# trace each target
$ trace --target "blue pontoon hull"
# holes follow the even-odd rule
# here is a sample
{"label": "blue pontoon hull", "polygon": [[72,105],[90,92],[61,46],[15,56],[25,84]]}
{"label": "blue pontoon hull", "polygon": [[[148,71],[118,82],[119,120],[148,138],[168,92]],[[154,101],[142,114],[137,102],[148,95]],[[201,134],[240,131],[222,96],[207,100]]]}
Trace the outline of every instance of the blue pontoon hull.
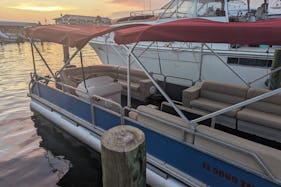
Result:
{"label": "blue pontoon hull", "polygon": [[[225,160],[219,159],[189,144],[185,144],[146,128],[137,122],[125,117],[125,124],[134,126],[142,130],[146,136],[147,154],[152,158],[156,158],[157,160],[162,162],[163,167],[161,169],[161,165],[155,167],[161,170],[163,169],[168,175],[181,183],[186,183],[186,181],[182,180],[182,176],[191,176],[190,179],[193,178],[209,186],[250,187],[267,186],[267,187],[280,186],[271,181],[243,168],[241,168]],[[85,124],[96,124],[90,126],[87,128],[83,128],[85,132],[89,132],[93,134],[97,134],[96,138],[99,138],[99,134],[90,129],[100,129],[100,132],[107,130],[121,123],[119,115],[101,107],[93,106],[63,92],[40,83],[35,83],[32,87],[30,95],[34,103],[46,108],[51,112],[55,112],[59,114],[63,114],[68,113],[78,119],[77,121],[73,119],[67,119],[74,122],[73,128],[79,128],[83,125],[78,121],[85,122]],[[164,166],[167,168],[174,168],[176,172],[170,173],[164,170]],[[95,150],[99,151],[100,146],[97,142]],[[40,112],[47,118],[49,118],[49,114]],[[38,110],[34,104],[33,110]],[[50,107],[50,105],[57,106],[54,108]]]}

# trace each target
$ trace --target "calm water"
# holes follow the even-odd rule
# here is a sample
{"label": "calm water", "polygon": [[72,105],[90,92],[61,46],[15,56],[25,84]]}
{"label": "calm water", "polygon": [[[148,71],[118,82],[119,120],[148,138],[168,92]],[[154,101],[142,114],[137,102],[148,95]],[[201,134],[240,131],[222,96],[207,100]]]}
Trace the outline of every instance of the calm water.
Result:
{"label": "calm water", "polygon": [[[33,71],[32,60],[29,43],[19,45],[13,44],[0,46],[0,186],[10,187],[19,186],[63,186],[67,187],[84,186],[101,186],[101,172],[100,159],[99,155],[95,152],[82,145],[73,138],[56,128],[49,122],[40,116],[31,112],[29,106],[30,99],[27,95],[29,77],[29,73]],[[38,43],[38,47],[47,61],[55,72],[61,67],[63,58],[62,53],[62,46],[49,43],[42,44]],[[100,63],[93,50],[88,45],[83,51],[85,65]],[[38,72],[45,75],[49,73],[43,64],[38,55],[35,55],[36,61],[38,68]],[[79,57],[74,58],[74,64],[79,64]]]}

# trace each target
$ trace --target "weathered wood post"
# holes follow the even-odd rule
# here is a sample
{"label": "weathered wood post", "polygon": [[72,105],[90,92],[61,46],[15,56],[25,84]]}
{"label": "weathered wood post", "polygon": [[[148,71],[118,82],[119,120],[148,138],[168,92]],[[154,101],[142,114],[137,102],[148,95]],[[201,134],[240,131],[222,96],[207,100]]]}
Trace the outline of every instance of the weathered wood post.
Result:
{"label": "weathered wood post", "polygon": [[109,130],[102,135],[101,141],[102,149],[101,151],[102,167],[103,187],[146,187],[146,158],[145,141],[145,137],[144,133],[140,130],[134,127],[125,125],[121,125],[113,128]]}

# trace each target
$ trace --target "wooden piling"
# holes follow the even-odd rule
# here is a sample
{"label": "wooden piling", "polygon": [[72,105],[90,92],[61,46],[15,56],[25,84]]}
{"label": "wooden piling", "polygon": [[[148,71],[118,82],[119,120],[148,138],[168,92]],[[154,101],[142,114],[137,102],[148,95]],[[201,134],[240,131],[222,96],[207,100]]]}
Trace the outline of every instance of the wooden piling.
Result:
{"label": "wooden piling", "polygon": [[146,158],[145,141],[145,137],[144,133],[140,130],[136,128],[131,126],[122,125],[113,128],[109,130],[102,135],[101,142],[102,147],[101,151],[102,167],[103,187],[145,187],[146,185]]}

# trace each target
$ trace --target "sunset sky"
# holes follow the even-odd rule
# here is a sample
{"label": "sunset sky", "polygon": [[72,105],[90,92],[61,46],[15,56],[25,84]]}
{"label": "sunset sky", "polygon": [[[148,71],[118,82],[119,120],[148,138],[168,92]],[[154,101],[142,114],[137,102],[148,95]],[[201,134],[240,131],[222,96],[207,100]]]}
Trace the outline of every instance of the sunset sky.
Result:
{"label": "sunset sky", "polygon": [[[5,21],[5,20],[14,21],[23,21],[36,22],[40,21],[44,23],[46,18],[48,23],[52,23],[52,19],[59,17],[62,14],[75,14],[84,15],[95,16],[99,15],[113,18],[120,17],[126,15],[131,11],[138,10],[149,9],[150,7],[150,0],[90,0],[1,0],[0,5],[0,20]],[[159,8],[169,0],[151,0],[151,8]]]}
{"label": "sunset sky", "polygon": [[[116,18],[121,17],[127,15],[130,11],[141,10],[146,9],[146,10],[150,9],[150,3],[153,10],[159,8],[168,2],[170,0],[1,0],[0,5],[0,20],[5,21],[19,21],[38,22],[45,23],[45,19],[49,23],[53,23],[53,19],[58,17],[62,14],[74,14],[94,16],[100,15],[112,18]],[[263,0],[255,0],[251,2],[255,2]]]}

